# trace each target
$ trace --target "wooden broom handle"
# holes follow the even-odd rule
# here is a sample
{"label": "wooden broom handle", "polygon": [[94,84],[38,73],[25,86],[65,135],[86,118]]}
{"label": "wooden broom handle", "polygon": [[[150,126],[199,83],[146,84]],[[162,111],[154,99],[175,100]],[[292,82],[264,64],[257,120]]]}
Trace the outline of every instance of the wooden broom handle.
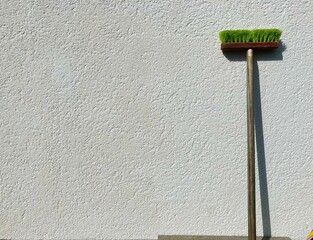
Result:
{"label": "wooden broom handle", "polygon": [[256,228],[255,193],[255,154],[254,131],[254,121],[253,92],[253,49],[248,49],[246,54],[247,68],[247,146],[248,152],[247,150],[248,168],[248,240],[256,240]]}

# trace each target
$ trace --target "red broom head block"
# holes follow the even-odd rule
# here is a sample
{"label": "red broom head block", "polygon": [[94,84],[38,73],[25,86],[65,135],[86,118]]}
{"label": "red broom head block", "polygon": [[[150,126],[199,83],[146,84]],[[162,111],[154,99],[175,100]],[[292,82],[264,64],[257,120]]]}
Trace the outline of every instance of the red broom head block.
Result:
{"label": "red broom head block", "polygon": [[237,51],[250,49],[263,50],[268,50],[275,49],[279,47],[279,42],[266,42],[254,43],[251,42],[247,43],[222,43],[221,46],[221,50],[226,51]]}

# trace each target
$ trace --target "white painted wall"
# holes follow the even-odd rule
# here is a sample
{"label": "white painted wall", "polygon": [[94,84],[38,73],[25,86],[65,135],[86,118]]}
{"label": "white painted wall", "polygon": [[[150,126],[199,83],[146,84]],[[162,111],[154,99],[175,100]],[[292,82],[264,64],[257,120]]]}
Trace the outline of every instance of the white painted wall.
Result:
{"label": "white painted wall", "polygon": [[206,1],[79,0],[37,1],[1,0],[0,4],[1,102],[1,129],[0,238],[28,239],[95,238],[133,239],[144,238],[156,239],[159,234],[246,235],[246,162],[245,63],[243,54],[223,56],[217,34],[223,29],[275,27],[283,30],[282,40],[285,50],[280,49],[274,53],[257,54],[260,84],[256,84],[256,106],[261,192],[257,188],[257,231],[259,235],[289,236],[296,240],[304,239],[313,227],[312,171],[313,137],[313,84],[312,80],[313,0]]}

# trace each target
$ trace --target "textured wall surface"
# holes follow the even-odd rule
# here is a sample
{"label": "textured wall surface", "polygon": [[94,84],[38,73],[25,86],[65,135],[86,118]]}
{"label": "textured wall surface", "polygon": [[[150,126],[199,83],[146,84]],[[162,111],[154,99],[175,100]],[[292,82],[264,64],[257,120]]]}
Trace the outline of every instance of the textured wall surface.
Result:
{"label": "textured wall surface", "polygon": [[313,154],[313,84],[312,79],[313,1],[269,0],[259,1],[209,1],[75,0],[54,0],[38,1],[0,0],[1,108],[0,238],[28,239],[83,238],[154,238],[159,234],[247,235],[246,207],[246,128],[245,64],[244,53],[225,55],[221,52],[217,35],[221,29],[276,27],[283,30],[282,41],[285,45],[273,53],[256,53],[256,139],[258,155],[257,186],[257,231],[259,235],[288,236],[296,240],[304,239],[313,227],[313,200],[312,196],[313,170],[312,158]]}

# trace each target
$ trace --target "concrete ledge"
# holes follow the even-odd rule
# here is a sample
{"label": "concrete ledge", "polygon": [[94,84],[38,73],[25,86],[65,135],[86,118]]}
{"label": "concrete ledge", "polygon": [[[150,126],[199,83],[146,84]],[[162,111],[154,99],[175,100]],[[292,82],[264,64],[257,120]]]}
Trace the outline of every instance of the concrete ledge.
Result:
{"label": "concrete ledge", "polygon": [[[187,235],[159,235],[158,238],[158,240],[246,240],[249,238],[246,236],[205,236]],[[257,237],[257,240],[292,240],[288,237]]]}

